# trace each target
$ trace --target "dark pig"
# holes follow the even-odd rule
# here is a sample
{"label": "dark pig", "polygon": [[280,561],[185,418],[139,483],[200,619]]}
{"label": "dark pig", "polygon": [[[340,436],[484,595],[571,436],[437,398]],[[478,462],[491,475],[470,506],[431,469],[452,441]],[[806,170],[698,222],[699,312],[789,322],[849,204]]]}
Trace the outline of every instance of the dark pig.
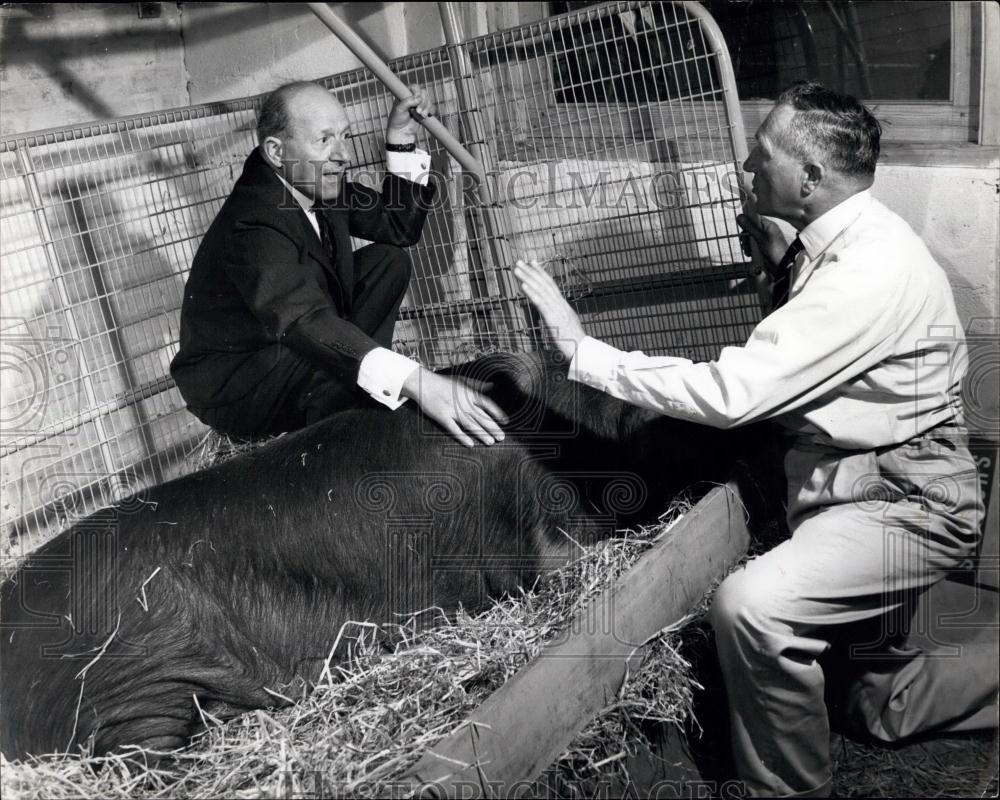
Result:
{"label": "dark pig", "polygon": [[483,382],[510,417],[503,444],[464,449],[408,405],[393,413],[377,407],[346,411],[219,465],[157,486],[83,519],[33,553],[1,588],[2,752],[9,759],[88,747],[95,755],[128,745],[164,751],[183,746],[208,714],[221,720],[255,708],[279,706],[317,680],[345,621],[396,622],[400,615],[431,607],[468,609],[532,583],[541,572],[576,556],[580,544],[611,534],[620,524],[662,511],[673,493],[696,480],[724,480],[748,441],[745,437],[658,417],[566,379],[565,368],[550,357],[497,354],[453,370],[472,381]]}

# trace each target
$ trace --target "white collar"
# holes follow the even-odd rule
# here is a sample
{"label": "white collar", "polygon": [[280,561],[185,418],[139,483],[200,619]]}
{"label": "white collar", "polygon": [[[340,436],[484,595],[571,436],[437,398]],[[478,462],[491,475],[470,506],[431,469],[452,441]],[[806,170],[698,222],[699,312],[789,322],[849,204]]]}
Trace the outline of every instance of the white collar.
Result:
{"label": "white collar", "polygon": [[291,184],[275,169],[275,173],[279,179],[290,192],[293,198],[307,214],[315,214],[313,207],[314,201]]}
{"label": "white collar", "polygon": [[814,260],[821,253],[852,223],[867,209],[872,200],[870,190],[864,190],[846,199],[826,212],[803,229],[798,235],[810,260]]}

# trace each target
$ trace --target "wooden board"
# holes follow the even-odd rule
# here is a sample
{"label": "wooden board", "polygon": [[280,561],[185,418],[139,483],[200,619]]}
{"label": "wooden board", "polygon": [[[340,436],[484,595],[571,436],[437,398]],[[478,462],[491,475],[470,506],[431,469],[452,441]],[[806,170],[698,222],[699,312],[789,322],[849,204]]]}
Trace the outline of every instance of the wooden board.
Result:
{"label": "wooden board", "polygon": [[745,510],[734,482],[714,489],[607,591],[597,597],[577,618],[561,641],[551,644],[473,712],[456,732],[428,753],[402,778],[422,797],[510,797],[524,791],[530,782],[555,760],[577,734],[619,691],[628,667],[638,665],[644,643],[662,629],[681,620],[697,602],[715,579],[746,552],[749,541]]}

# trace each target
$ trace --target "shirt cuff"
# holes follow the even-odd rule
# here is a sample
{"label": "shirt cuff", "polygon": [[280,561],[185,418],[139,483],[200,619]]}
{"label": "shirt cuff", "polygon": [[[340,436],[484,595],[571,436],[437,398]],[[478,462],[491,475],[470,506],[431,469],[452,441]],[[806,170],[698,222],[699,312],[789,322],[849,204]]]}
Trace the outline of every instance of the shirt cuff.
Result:
{"label": "shirt cuff", "polygon": [[397,409],[405,402],[406,398],[400,398],[399,394],[405,381],[420,365],[416,362],[391,350],[384,348],[376,348],[365,355],[360,362],[357,384],[374,399],[393,410]]}
{"label": "shirt cuff", "polygon": [[606,392],[610,385],[614,383],[624,353],[613,347],[592,337],[587,336],[578,344],[576,352],[569,366],[569,379],[583,383]]}
{"label": "shirt cuff", "polygon": [[429,181],[430,155],[425,151],[418,149],[413,152],[407,153],[386,151],[386,168],[391,173],[422,186],[426,186]]}

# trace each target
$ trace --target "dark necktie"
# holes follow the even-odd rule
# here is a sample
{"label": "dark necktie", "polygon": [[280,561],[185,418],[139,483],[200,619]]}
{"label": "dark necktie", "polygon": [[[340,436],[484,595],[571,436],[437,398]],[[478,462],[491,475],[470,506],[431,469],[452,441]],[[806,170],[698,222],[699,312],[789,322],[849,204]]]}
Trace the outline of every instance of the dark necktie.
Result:
{"label": "dark necktie", "polygon": [[353,264],[350,259],[343,258],[334,248],[326,220],[323,213],[324,207],[318,203],[312,206],[319,227],[321,244],[324,252],[334,265],[343,300],[345,313],[349,312],[352,306],[352,299],[354,279],[352,274],[353,270]]}
{"label": "dark necktie", "polygon": [[772,297],[771,310],[774,311],[787,301],[790,289],[791,269],[799,253],[803,251],[804,245],[797,235],[786,251],[776,268],[774,282],[772,288]]}
{"label": "dark necktie", "polygon": [[328,255],[332,257],[331,243],[325,220],[322,213],[322,207],[319,203],[312,205],[312,210],[315,215],[319,230],[320,239],[324,252]]}

